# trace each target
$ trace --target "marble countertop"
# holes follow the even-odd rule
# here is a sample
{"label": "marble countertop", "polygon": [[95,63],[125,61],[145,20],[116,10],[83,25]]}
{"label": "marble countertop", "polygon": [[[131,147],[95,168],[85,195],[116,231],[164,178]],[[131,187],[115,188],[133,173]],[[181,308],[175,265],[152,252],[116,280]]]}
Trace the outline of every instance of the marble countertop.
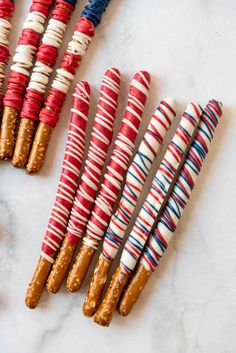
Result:
{"label": "marble countertop", "polygon": [[[153,110],[162,97],[171,96],[178,101],[178,117],[190,100],[204,105],[211,98],[221,100],[224,105],[222,118],[209,154],[191,199],[177,230],[176,235],[158,269],[149,282],[143,295],[130,316],[124,319],[115,314],[109,329],[96,326],[92,320],[83,317],[81,309],[88,280],[79,294],[67,294],[64,286],[59,294],[51,297],[45,292],[37,310],[28,310],[24,304],[24,295],[39,255],[41,240],[45,230],[53,202],[66,142],[71,94],[67,99],[60,121],[53,135],[44,168],[38,176],[30,177],[22,170],[14,169],[9,162],[0,162],[0,352],[5,353],[49,353],[53,352],[108,353],[128,352],[163,353],[231,353],[236,351],[236,255],[236,218],[235,213],[236,201],[236,140],[235,136],[236,126],[236,24],[235,19],[236,3],[232,0],[225,1],[215,0],[190,1],[113,0],[75,79],[87,79],[92,84],[92,103],[89,127],[91,131],[101,77],[106,68],[116,65],[123,74],[121,95],[118,115],[122,116],[130,79],[135,71],[141,68],[147,69],[152,75],[151,91],[138,139],[140,140]],[[11,51],[15,48],[22,22],[29,8],[30,0],[17,1],[11,37]],[[77,19],[85,1],[80,0],[63,43],[66,47]],[[165,147],[173,134],[177,119],[165,142]],[[157,160],[149,178],[149,183],[160,160],[161,155]],[[142,195],[142,202],[148,190],[148,186]]]}

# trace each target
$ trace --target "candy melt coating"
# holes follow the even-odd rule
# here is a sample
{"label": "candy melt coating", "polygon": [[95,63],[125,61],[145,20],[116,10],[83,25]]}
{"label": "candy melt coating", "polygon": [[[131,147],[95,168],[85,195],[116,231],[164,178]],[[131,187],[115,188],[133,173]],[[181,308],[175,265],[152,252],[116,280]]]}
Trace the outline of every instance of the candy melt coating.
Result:
{"label": "candy melt coating", "polygon": [[118,103],[118,97],[120,85],[120,74],[119,70],[115,68],[111,68],[106,71],[103,77],[100,90],[100,95],[97,107],[97,111],[91,135],[91,139],[84,170],[74,201],[70,217],[67,228],[67,236],[72,245],[78,243],[87,224],[99,184],[102,171],[113,134],[113,125],[115,118],[116,111]]}
{"label": "candy melt coating", "polygon": [[175,111],[175,102],[170,97],[162,100],[152,117],[136,154],[127,172],[123,193],[116,212],[111,218],[104,240],[102,251],[104,257],[111,261],[114,260],[127,228],[141,192],[142,190],[155,157],[157,153],[160,149],[163,143],[164,138],[171,125],[172,121],[176,114]]}
{"label": "candy melt coating", "polygon": [[71,110],[71,119],[69,127],[67,144],[63,162],[61,175],[56,195],[56,199],[53,207],[46,232],[43,241],[41,255],[47,260],[52,263],[54,262],[52,254],[56,252],[60,246],[64,236],[66,227],[70,213],[71,207],[73,203],[74,197],[77,187],[77,183],[80,171],[85,145],[85,130],[87,122],[87,117],[89,109],[90,95],[90,88],[87,82],[81,82],[76,85],[73,95],[73,106]]}
{"label": "candy melt coating", "polygon": [[154,178],[148,195],[138,215],[132,230],[127,240],[123,250],[120,262],[121,270],[128,274],[132,272],[138,260],[155,221],[173,181],[184,154],[188,146],[201,114],[202,110],[200,106],[192,103],[187,106],[186,110],[182,116],[180,123],[170,144],[168,147],[162,162]]}
{"label": "candy melt coating", "polygon": [[36,55],[36,60],[24,100],[21,113],[21,117],[34,120],[38,120],[39,113],[42,105],[47,85],[58,55],[58,51],[61,45],[63,37],[67,27],[67,24],[70,19],[71,14],[77,1],[74,1],[73,7],[69,2],[61,0],[57,0],[47,27],[43,36],[41,44]]}
{"label": "candy melt coating", "polygon": [[29,71],[33,65],[33,61],[40,41],[40,38],[44,30],[44,25],[49,13],[49,9],[53,2],[52,0],[45,1],[33,0],[29,12],[23,25],[23,28],[18,43],[15,54],[13,57],[13,63],[11,67],[6,93],[4,99],[4,105],[15,109],[19,112],[21,109],[23,101],[23,96],[25,88],[27,87],[30,74]]}
{"label": "candy melt coating", "polygon": [[149,90],[150,81],[150,77],[148,73],[144,71],[139,71],[134,77],[131,83],[126,110],[118,135],[116,139],[110,161],[107,167],[102,185],[99,193],[96,199],[92,214],[87,226],[86,235],[83,239],[83,243],[88,246],[96,249],[99,242],[103,236],[106,229],[116,200],[121,187],[122,182],[130,160],[134,146],[134,142],[136,138],[138,131]]}
{"label": "candy melt coating", "polygon": [[215,129],[222,114],[221,104],[215,100],[211,100],[204,109],[199,126],[197,135],[192,143],[189,151],[174,188],[164,209],[161,217],[157,224],[155,231],[151,234],[141,258],[141,262],[147,271],[154,271],[162,257],[175,231],[184,209],[190,197],[198,176],[201,170],[203,163],[208,152],[211,141],[213,140]]}

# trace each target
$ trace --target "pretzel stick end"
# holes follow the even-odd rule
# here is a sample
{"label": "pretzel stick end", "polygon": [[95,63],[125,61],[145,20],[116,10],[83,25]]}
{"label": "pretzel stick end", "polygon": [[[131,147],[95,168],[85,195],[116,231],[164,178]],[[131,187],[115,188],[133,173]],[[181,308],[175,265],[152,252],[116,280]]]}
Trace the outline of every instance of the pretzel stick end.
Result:
{"label": "pretzel stick end", "polygon": [[31,309],[32,309],[36,308],[38,304],[40,298],[43,292],[44,287],[52,266],[52,263],[51,263],[41,256],[39,259],[36,270],[35,271],[32,279],[28,287],[25,299],[25,305]]}
{"label": "pretzel stick end", "polygon": [[43,165],[45,158],[48,146],[53,129],[52,127],[42,122],[40,122],[38,127],[36,133],[33,143],[28,162],[26,169],[28,174],[34,174],[38,172],[39,172]]}
{"label": "pretzel stick end", "polygon": [[85,316],[89,317],[93,316],[96,311],[99,304],[102,293],[107,279],[111,264],[111,262],[104,257],[103,254],[101,254],[97,263],[96,267],[94,271],[93,276],[88,289],[83,307],[83,312]]}
{"label": "pretzel stick end", "polygon": [[94,317],[94,322],[102,326],[109,326],[110,322],[111,322],[113,313],[116,308],[123,290],[124,288],[127,283],[129,277],[127,273],[122,272],[120,267],[118,267],[115,272],[113,276],[109,287],[103,300],[96,313]]}
{"label": "pretzel stick end", "polygon": [[119,314],[123,316],[127,316],[129,314],[144,288],[148,281],[148,280],[152,273],[151,271],[147,271],[143,265],[139,263],[137,270],[131,279],[131,280],[126,289],[118,306],[117,310]]}
{"label": "pretzel stick end", "polygon": [[26,164],[29,156],[30,149],[32,144],[35,127],[36,124],[34,120],[29,119],[25,118],[21,118],[20,125],[18,131],[15,148],[12,161],[13,166],[21,168],[25,167]]}
{"label": "pretzel stick end", "polygon": [[72,292],[76,292],[80,289],[88,270],[89,266],[91,263],[94,253],[97,250],[84,244],[82,244],[73,266],[68,276],[66,286],[68,291]]}
{"label": "pretzel stick end", "polygon": [[0,142],[0,158],[3,159],[8,159],[12,158],[15,142],[15,134],[16,126],[17,122],[18,112],[17,110],[11,107],[10,107],[5,106],[4,109],[3,113],[1,129]]}
{"label": "pretzel stick end", "polygon": [[67,237],[66,236],[58,254],[55,262],[48,278],[46,286],[48,291],[48,292],[56,294],[59,291],[60,287],[64,280],[74,254],[77,244],[73,245],[71,245],[71,244]]}

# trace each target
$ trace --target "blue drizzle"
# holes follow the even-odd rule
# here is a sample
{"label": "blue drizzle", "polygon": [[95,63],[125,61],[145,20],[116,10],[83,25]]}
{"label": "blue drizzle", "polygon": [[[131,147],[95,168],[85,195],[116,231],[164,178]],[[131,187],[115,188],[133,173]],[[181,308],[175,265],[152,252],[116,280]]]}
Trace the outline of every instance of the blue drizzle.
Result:
{"label": "blue drizzle", "polygon": [[101,19],[103,12],[105,12],[106,9],[109,4],[110,0],[89,0],[89,3],[87,4],[82,12],[81,16],[84,16],[93,23],[95,27],[99,25],[101,21]]}

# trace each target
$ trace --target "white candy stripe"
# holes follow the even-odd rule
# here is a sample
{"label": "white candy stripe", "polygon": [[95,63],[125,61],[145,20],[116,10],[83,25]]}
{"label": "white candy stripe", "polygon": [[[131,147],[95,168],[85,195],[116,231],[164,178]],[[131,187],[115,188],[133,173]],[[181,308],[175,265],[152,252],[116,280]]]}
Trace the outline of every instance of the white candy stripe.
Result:
{"label": "white candy stripe", "polygon": [[[18,45],[16,49],[16,53],[13,57],[13,65],[11,66],[11,70],[26,75],[24,76],[29,76],[29,69],[33,66],[33,62],[34,58],[37,48],[30,45]],[[42,13],[34,11],[35,12],[30,12],[27,16],[27,17],[23,26],[23,30],[27,28],[32,30],[38,34],[42,34],[44,30],[44,26],[46,19],[46,18]]]}

